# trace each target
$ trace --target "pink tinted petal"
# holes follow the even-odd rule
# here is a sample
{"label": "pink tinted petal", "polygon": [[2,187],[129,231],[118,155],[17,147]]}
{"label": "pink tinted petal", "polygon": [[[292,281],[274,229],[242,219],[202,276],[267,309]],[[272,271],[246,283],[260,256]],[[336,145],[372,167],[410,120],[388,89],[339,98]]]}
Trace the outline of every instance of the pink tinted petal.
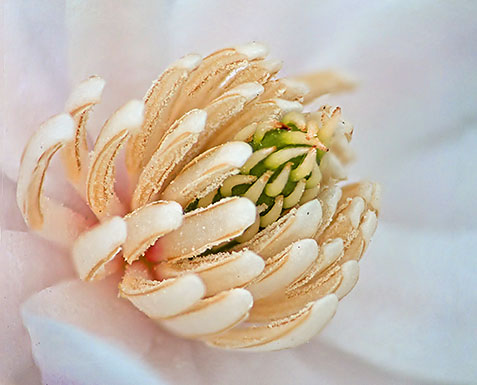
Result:
{"label": "pink tinted petal", "polygon": [[0,171],[0,228],[4,230],[27,231],[27,227],[19,210],[16,203],[16,183],[11,179]]}
{"label": "pink tinted petal", "polygon": [[239,385],[247,384],[258,385],[323,384],[337,385],[372,384],[389,384],[394,385],[417,384],[417,381],[398,375],[386,372],[363,361],[357,360],[354,356],[321,341],[319,336],[310,342],[294,349],[274,352],[258,353],[250,353],[227,351],[207,347],[201,343],[177,338],[169,334],[161,333],[157,338],[154,348],[147,356],[147,360],[168,384],[198,384],[203,385],[216,384]]}
{"label": "pink tinted petal", "polygon": [[27,383],[27,378],[35,378],[36,372],[31,355],[30,341],[27,333],[22,324],[20,316],[20,304],[33,293],[55,283],[62,279],[72,277],[74,274],[72,266],[67,256],[44,241],[30,234],[13,231],[2,231],[1,235],[0,258],[0,326],[0,358],[0,384],[2,379]]}
{"label": "pink tinted petal", "polygon": [[129,384],[156,385],[163,384],[159,377],[136,356],[114,344],[109,344],[103,339],[98,337],[70,324],[65,323],[46,317],[37,315],[25,309],[23,319],[32,339],[32,349],[36,362],[40,369],[43,383],[51,385],[89,385],[104,384],[125,385]]}
{"label": "pink tinted petal", "polygon": [[118,298],[118,284],[120,277],[116,275],[105,280],[97,282],[83,282],[79,280],[67,281],[39,292],[30,298],[23,306],[23,314],[48,318],[80,328],[85,332],[100,336],[105,340],[122,346],[137,355],[144,354],[150,347],[152,338],[158,328],[146,316],[134,308],[128,301]]}
{"label": "pink tinted petal", "polygon": [[477,356],[477,337],[475,331],[475,321],[477,317],[477,267],[475,256],[477,245],[477,230],[446,232],[425,229],[415,230],[381,221],[376,234],[366,255],[360,263],[360,278],[355,288],[343,301],[334,319],[322,333],[323,340],[342,350],[381,367],[435,383],[475,383],[477,379],[474,362]]}

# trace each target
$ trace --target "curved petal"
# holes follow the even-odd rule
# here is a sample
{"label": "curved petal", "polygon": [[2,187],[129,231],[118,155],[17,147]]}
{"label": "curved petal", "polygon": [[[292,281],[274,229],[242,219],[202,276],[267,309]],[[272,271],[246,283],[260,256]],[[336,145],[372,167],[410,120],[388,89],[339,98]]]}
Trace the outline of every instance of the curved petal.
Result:
{"label": "curved petal", "polygon": [[282,252],[275,256],[267,259],[264,271],[246,287],[252,294],[255,300],[266,297],[281,289],[283,289],[301,276],[310,266],[316,258],[318,254],[318,246],[314,240],[310,239],[304,239],[294,243],[288,247]]}
{"label": "curved petal", "polygon": [[228,241],[240,235],[255,221],[256,209],[255,205],[249,200],[245,198],[234,197],[223,199],[215,204],[187,213],[184,217],[183,226],[159,239],[155,247],[160,248],[160,259],[166,260],[179,259],[183,259],[195,256],[213,247]]}
{"label": "curved petal", "polygon": [[167,200],[173,200],[179,203],[184,207],[194,199],[201,198],[220,186],[225,179],[230,176],[238,173],[240,168],[245,163],[252,153],[251,147],[247,144],[243,142],[229,142],[220,146],[211,149],[205,152],[194,159],[187,165],[180,172],[164,191],[161,195],[161,198]]}
{"label": "curved petal", "polygon": [[187,155],[190,150],[197,142],[206,125],[207,114],[205,111],[196,109],[190,111],[175,122],[165,134],[151,158],[142,171],[133,194],[131,205],[135,209],[147,203],[159,192],[163,189],[166,182],[173,170],[177,168]]}
{"label": "curved petal", "polygon": [[191,260],[187,259],[183,259],[176,262],[169,262],[156,265],[155,270],[157,276],[161,279],[173,277],[186,273],[195,273],[200,277],[206,286],[206,296],[212,296],[222,291],[241,286],[246,284],[259,275],[263,270],[265,263],[260,256],[248,250],[244,250],[238,252],[213,254],[206,256],[197,257]]}
{"label": "curved petal", "polygon": [[121,296],[128,299],[135,306],[152,319],[156,319],[173,316],[183,312],[195,305],[203,296],[205,292],[205,288],[199,277],[193,274],[188,274],[183,276],[162,281],[154,281],[143,278],[139,275],[127,271],[119,287]]}
{"label": "curved petal", "polygon": [[234,326],[245,318],[253,304],[253,300],[252,296],[247,290],[241,289],[233,289],[202,300],[186,312],[165,320],[161,320],[160,324],[176,334],[189,337],[197,337],[224,332]]}
{"label": "curved petal", "polygon": [[66,169],[68,177],[80,193],[84,196],[86,176],[89,165],[87,140],[86,131],[86,125],[89,113],[93,106],[100,102],[105,83],[103,79],[97,76],[92,76],[79,84],[71,93],[65,105],[65,109],[70,113],[75,122],[75,135],[74,140],[66,145],[62,152],[62,159]]}
{"label": "curved petal", "polygon": [[127,239],[124,241],[123,252],[124,259],[130,264],[134,261],[138,260],[153,243],[160,237],[178,228],[182,223],[182,207],[175,202],[158,201],[142,207],[127,215],[124,219],[127,225]]}
{"label": "curved petal", "polygon": [[297,208],[292,209],[289,213],[273,224],[269,226],[257,234],[249,241],[238,246],[238,249],[248,248],[253,251],[259,254],[266,259],[278,253],[293,242],[302,239],[310,237],[314,235],[320,223],[322,213],[320,204],[317,200],[313,200]]}
{"label": "curved petal", "polygon": [[338,302],[337,298],[333,293],[305,307],[299,312],[294,315],[263,326],[253,326],[233,329],[216,337],[212,337],[206,340],[208,344],[217,347],[228,349],[237,349],[251,351],[268,351],[279,350],[293,347],[306,342],[319,332],[331,319],[335,314]]}
{"label": "curved petal", "polygon": [[106,221],[84,232],[75,240],[72,250],[72,255],[75,266],[80,278],[87,281],[101,279],[114,272],[114,269],[108,269],[108,265],[115,257],[121,249],[122,244],[126,241],[127,235],[127,226],[125,221],[119,217],[112,217]]}
{"label": "curved petal", "polygon": [[341,299],[349,293],[353,288],[357,282],[359,277],[359,265],[357,261],[348,261],[341,265],[342,281],[338,287],[335,291],[336,296]]}
{"label": "curved petal", "polygon": [[100,218],[116,214],[123,214],[124,210],[114,191],[115,173],[115,169],[114,162],[119,150],[127,140],[130,134],[139,128],[143,120],[144,106],[143,102],[132,100],[116,111],[103,127],[96,141],[91,159],[91,163],[87,178],[87,188],[86,195],[88,204],[97,217]]}
{"label": "curved petal", "polygon": [[59,114],[44,122],[31,138],[24,151],[21,162],[17,185],[17,203],[25,221],[29,227],[44,237],[53,241],[65,247],[69,247],[76,237],[86,226],[86,221],[82,216],[50,199],[43,196],[43,183],[52,157],[61,147],[74,140],[74,121],[68,114]]}
{"label": "curved petal", "polygon": [[140,130],[132,134],[127,147],[126,156],[126,163],[129,173],[133,175],[139,174],[144,166],[149,162],[152,155],[156,151],[163,136],[175,119],[171,118],[170,114],[180,92],[182,87],[189,77],[191,73],[198,67],[201,62],[201,57],[195,54],[191,54],[184,57],[169,67],[153,84],[145,96],[145,114],[143,123]]}

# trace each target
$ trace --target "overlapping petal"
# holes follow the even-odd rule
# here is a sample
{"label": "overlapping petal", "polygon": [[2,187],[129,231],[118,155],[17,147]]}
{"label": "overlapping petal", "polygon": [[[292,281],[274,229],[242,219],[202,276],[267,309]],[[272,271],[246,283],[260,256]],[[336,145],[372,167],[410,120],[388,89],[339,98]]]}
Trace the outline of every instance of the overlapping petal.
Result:
{"label": "overlapping petal", "polygon": [[[303,104],[324,93],[346,89],[352,84],[333,72],[312,74],[301,79],[274,79],[282,62],[266,59],[267,49],[261,44],[254,43],[218,51],[202,59],[197,55],[188,55],[169,67],[153,84],[143,101],[132,100],[116,111],[104,124],[90,153],[86,140],[87,118],[92,107],[100,101],[104,81],[98,77],[88,78],[74,90],[66,105],[67,112],[52,118],[40,128],[27,146],[22,162],[17,197],[26,222],[33,230],[47,236],[59,226],[52,223],[52,213],[63,213],[59,223],[74,222],[57,233],[69,232],[62,242],[72,247],[72,257],[80,278],[87,281],[99,280],[121,269],[120,296],[165,328],[180,336],[202,340],[215,347],[253,351],[267,351],[289,348],[305,342],[321,330],[334,315],[338,302],[355,286],[359,272],[358,263],[376,227],[380,191],[376,183],[364,182],[339,187],[335,184],[347,178],[345,165],[353,158],[350,143],[354,128],[341,118],[341,109],[326,105],[313,113],[303,112]],[[51,157],[63,146],[62,157],[69,179],[98,219],[96,224],[74,219],[78,214],[42,196],[42,185]],[[116,162],[122,147],[126,147],[126,165],[131,186],[121,186],[121,194],[117,194]]]}

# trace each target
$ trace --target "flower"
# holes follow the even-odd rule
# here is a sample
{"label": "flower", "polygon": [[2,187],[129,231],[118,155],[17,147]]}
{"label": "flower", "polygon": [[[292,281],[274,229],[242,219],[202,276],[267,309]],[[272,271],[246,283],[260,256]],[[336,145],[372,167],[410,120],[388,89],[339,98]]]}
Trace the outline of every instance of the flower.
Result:
{"label": "flower", "polygon": [[[22,158],[17,190],[17,201],[27,225],[42,236],[71,248],[73,260],[80,278],[87,281],[102,279],[125,266],[119,294],[162,326],[176,334],[201,340],[215,347],[256,351],[278,350],[295,346],[305,342],[322,329],[335,313],[338,301],[352,289],[358,278],[358,263],[376,228],[380,189],[378,185],[366,181],[338,187],[337,182],[346,179],[344,165],[353,157],[349,145],[354,128],[341,118],[341,109],[324,106],[312,113],[302,113],[303,104],[320,95],[350,85],[336,74],[326,72],[303,77],[301,81],[273,78],[280,68],[280,62],[266,59],[267,50],[262,44],[252,44],[220,50],[202,59],[197,55],[188,55],[173,64],[156,80],[142,101],[132,100],[119,109],[105,122],[90,154],[87,142],[86,123],[92,107],[100,101],[105,81],[94,75],[80,84],[67,99],[66,112],[47,120],[29,141]],[[94,226],[78,213],[43,195],[42,184],[51,159],[59,150],[69,179],[99,221]],[[126,165],[133,189],[128,200],[120,199],[115,190],[115,159],[126,142]]]}

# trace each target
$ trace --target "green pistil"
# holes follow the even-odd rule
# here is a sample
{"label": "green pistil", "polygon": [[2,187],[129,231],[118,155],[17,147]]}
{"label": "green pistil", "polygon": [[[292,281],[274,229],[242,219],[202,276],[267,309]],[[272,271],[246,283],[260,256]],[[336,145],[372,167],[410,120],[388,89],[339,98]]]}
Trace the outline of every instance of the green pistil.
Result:
{"label": "green pistil", "polygon": [[[286,201],[299,202],[304,184],[309,189],[315,187],[319,182],[320,176],[318,167],[325,152],[316,146],[318,138],[300,130],[292,123],[288,121],[286,125],[282,122],[276,123],[277,127],[266,132],[261,139],[255,134],[249,142],[254,152],[265,149],[275,147],[275,150],[255,165],[249,170],[241,170],[241,175],[253,175],[258,179],[266,172],[273,173],[255,204],[265,209],[259,215],[264,216],[271,210],[278,196],[282,196]],[[236,185],[232,188],[232,196],[244,196],[252,185],[252,183]],[[291,170],[287,169],[285,174],[273,186],[267,187],[275,181],[287,164],[291,165]],[[219,189],[214,197],[213,202],[217,202],[224,197]],[[186,211],[192,210],[198,207],[198,200],[187,206]],[[310,162],[315,152],[309,152],[311,148],[316,148],[315,166]],[[280,215],[287,209],[283,208]]]}

